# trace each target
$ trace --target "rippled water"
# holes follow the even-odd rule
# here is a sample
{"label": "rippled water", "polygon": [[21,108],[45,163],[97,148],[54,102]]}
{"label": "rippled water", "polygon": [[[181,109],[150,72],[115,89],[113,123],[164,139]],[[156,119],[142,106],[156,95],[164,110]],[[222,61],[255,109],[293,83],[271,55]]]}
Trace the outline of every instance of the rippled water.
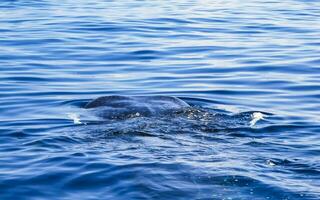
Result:
{"label": "rippled water", "polygon": [[[0,199],[272,199],[320,199],[320,57],[320,2],[316,0],[249,1],[191,1],[109,1],[97,0],[93,1],[5,0],[0,3]],[[124,120],[104,121],[83,106],[90,100],[103,95],[159,95],[179,97],[191,105],[194,111],[185,116],[133,117]]]}

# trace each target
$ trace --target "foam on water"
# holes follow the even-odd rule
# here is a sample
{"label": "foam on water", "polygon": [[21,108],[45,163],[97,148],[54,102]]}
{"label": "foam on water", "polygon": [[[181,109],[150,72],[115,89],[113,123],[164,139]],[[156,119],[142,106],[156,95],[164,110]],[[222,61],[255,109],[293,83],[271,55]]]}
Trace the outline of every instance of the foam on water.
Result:
{"label": "foam on water", "polygon": [[264,119],[264,115],[260,112],[254,112],[252,115],[252,120],[250,122],[250,126],[253,127],[259,120]]}
{"label": "foam on water", "polygon": [[67,114],[70,119],[74,121],[72,122],[75,124],[82,124],[82,122],[80,120],[80,115],[75,113],[69,113]]}

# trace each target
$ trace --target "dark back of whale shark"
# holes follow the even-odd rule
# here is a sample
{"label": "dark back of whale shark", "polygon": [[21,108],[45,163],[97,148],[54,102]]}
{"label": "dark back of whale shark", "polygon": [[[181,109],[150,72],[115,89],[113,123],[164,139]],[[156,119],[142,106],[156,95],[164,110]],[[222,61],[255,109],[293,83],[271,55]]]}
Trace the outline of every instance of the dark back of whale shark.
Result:
{"label": "dark back of whale shark", "polygon": [[94,109],[98,116],[102,117],[106,119],[124,119],[134,117],[149,117],[165,115],[180,112],[190,107],[186,102],[176,97],[166,96],[122,96],[115,95],[111,96],[106,96],[100,97],[89,102],[85,107],[87,109]]}

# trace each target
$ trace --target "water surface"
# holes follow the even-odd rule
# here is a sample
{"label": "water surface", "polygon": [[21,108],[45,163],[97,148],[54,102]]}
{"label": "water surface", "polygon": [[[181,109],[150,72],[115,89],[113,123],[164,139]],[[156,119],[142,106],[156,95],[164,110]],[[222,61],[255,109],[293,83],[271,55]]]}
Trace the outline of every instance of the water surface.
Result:
{"label": "water surface", "polygon": [[[246,1],[192,1],[109,1],[97,0],[93,1],[5,0],[0,3],[0,199],[220,199],[320,199],[320,116],[320,2],[299,0],[269,1],[250,0]],[[196,110],[189,117],[157,117],[153,118],[135,117],[120,121],[105,122],[83,107],[91,99],[104,95],[159,95],[180,97]]]}

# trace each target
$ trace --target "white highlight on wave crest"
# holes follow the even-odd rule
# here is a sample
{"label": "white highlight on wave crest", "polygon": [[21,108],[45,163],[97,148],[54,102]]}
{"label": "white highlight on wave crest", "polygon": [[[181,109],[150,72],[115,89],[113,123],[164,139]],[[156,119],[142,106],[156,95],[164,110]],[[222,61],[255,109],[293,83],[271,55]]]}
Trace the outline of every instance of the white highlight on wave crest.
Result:
{"label": "white highlight on wave crest", "polygon": [[229,105],[217,105],[216,108],[219,109],[234,113],[238,113],[241,111],[239,109],[233,106]]}
{"label": "white highlight on wave crest", "polygon": [[82,124],[82,122],[80,120],[80,115],[75,113],[68,113],[68,117],[72,120],[73,120],[73,123],[76,124]]}
{"label": "white highlight on wave crest", "polygon": [[264,115],[260,112],[255,112],[251,115],[252,119],[250,122],[250,126],[253,127],[259,120],[264,119]]}

